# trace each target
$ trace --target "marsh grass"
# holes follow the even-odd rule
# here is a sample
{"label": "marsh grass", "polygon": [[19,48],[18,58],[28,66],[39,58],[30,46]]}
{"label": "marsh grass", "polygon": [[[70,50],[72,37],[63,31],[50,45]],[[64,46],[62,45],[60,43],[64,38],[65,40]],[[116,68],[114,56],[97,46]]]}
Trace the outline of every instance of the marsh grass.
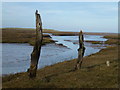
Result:
{"label": "marsh grass", "polygon": [[[2,43],[29,43],[30,45],[34,45],[35,39],[35,33],[36,35],[35,30],[36,29],[28,29],[14,28],[5,28],[3,29],[2,30]],[[42,41],[43,45],[47,43],[53,43],[54,42],[49,35],[45,34],[43,36],[43,43]]]}
{"label": "marsh grass", "polygon": [[[27,28],[4,28],[2,29],[0,29],[1,30],[2,30],[2,43],[29,43],[30,45],[34,45],[35,39],[35,29]],[[44,36],[43,41],[43,45],[47,43],[51,43],[55,42],[50,38],[50,36],[46,34],[44,33],[50,33],[54,35],[61,36],[75,36],[79,34],[79,32],[68,32],[58,31],[50,29],[43,29]],[[85,35],[104,35],[104,38],[110,39],[104,43],[109,44],[118,44],[116,43],[120,44],[118,41],[119,37],[119,36],[118,34],[108,33],[96,33],[84,32]],[[91,42],[93,44],[102,44],[102,42],[98,41],[88,41],[86,42]]]}
{"label": "marsh grass", "polygon": [[88,42],[94,44],[103,44],[105,42],[101,41],[87,41],[87,40],[84,42]]}
{"label": "marsh grass", "polygon": [[115,34],[111,35],[105,35],[104,38],[111,39],[120,39],[120,34]]}
{"label": "marsh grass", "polygon": [[120,35],[119,34],[116,34],[112,35],[106,35],[103,37],[109,39],[104,43],[107,44],[115,44],[120,45]]}

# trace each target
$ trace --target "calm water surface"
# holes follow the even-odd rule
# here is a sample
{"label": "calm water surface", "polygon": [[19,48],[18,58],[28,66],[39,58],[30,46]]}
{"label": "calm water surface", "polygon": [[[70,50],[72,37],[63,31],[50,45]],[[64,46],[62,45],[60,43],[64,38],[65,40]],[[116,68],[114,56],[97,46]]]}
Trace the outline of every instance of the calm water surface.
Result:
{"label": "calm water surface", "polygon": [[[55,40],[59,41],[55,43],[60,44],[62,44],[68,47],[64,47],[54,44],[49,44],[42,46],[40,59],[39,61],[39,65],[38,67],[40,68],[60,62],[64,62],[63,61],[72,59],[77,58],[77,54],[78,44],[73,44],[74,42],[78,42],[78,36],[52,36],[53,41],[54,40]],[[2,44],[0,44],[1,45],[2,45],[2,74],[8,74],[13,73],[22,72],[26,71],[29,67],[30,63],[30,55],[33,49],[33,46],[31,46],[28,44],[16,44],[4,43]],[[99,47],[98,46],[100,45],[93,45],[89,43],[85,43],[86,50],[85,55],[86,56],[97,52],[101,49],[105,47],[104,45]],[[101,37],[103,36],[89,35],[85,35],[85,40],[90,40],[101,41],[105,41],[107,40]]]}

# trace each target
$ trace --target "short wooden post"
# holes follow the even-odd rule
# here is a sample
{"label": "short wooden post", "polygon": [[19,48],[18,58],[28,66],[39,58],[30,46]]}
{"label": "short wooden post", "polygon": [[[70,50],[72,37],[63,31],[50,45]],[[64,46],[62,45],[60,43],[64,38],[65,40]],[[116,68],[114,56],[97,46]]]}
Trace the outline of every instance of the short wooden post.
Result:
{"label": "short wooden post", "polygon": [[36,19],[36,36],[34,48],[33,47],[33,52],[31,54],[31,59],[30,68],[28,70],[28,74],[30,78],[32,78],[36,77],[36,73],[39,59],[40,55],[41,48],[42,44],[43,37],[42,30],[42,23],[41,18],[39,13],[38,15],[38,11],[37,9],[35,13]]}
{"label": "short wooden post", "polygon": [[84,42],[84,38],[82,30],[79,32],[79,43],[78,56],[77,63],[75,67],[75,69],[80,69],[82,64],[83,58],[85,51]]}

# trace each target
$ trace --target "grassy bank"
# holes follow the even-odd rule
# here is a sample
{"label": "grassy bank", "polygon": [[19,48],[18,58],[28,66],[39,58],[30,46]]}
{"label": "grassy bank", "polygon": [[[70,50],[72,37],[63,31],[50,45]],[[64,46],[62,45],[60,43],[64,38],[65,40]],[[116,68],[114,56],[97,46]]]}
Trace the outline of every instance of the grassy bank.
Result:
{"label": "grassy bank", "polygon": [[[50,31],[52,32],[48,32],[50,33],[57,36],[78,36],[79,32],[72,32],[68,31],[70,32],[60,31]],[[89,32],[83,32],[83,34],[88,35],[105,35],[103,36],[110,35],[116,35],[116,33],[101,33]],[[47,32],[47,31],[46,30],[46,32]]]}
{"label": "grassy bank", "polygon": [[[2,43],[29,43],[30,45],[34,45],[35,39],[35,34],[36,36],[35,29],[26,29],[22,28],[24,29],[20,28],[3,28],[2,31]],[[49,35],[45,34],[43,36],[43,45],[47,43],[53,43],[54,42]],[[47,30],[42,30],[45,31]],[[53,30],[48,30],[51,31]]]}
{"label": "grassy bank", "polygon": [[120,41],[119,38],[120,40],[120,35],[118,34],[114,34],[116,35],[106,35],[103,37],[109,39],[104,43],[107,44],[111,44],[109,45],[113,44],[117,44],[120,45]]}
{"label": "grassy bank", "polygon": [[103,41],[90,41],[86,40],[85,42],[88,42],[94,44],[103,44]]}
{"label": "grassy bank", "polygon": [[[40,69],[37,72],[37,77],[33,80],[29,79],[26,72],[22,73],[14,74],[15,75],[10,75],[3,77],[3,81],[2,82],[3,88],[117,88],[118,86],[118,48],[117,46],[111,47],[108,47],[95,54],[90,55],[85,57],[82,65],[82,69],[81,70],[73,71],[71,70],[73,69],[76,62],[76,59],[68,61],[63,61],[65,62],[60,63]],[[110,61],[110,67],[106,66],[106,61]]]}
{"label": "grassy bank", "polygon": [[[35,39],[35,29],[27,28],[4,28],[2,29],[0,29],[1,30],[2,30],[2,43],[29,43],[30,45],[34,45]],[[49,35],[45,34],[46,33],[50,33],[54,35],[61,36],[74,36],[78,35],[79,32],[68,32],[58,31],[50,29],[43,29],[44,36],[43,40],[43,44],[49,43],[53,43],[54,42],[50,37]],[[118,43],[117,39],[117,35],[112,33],[96,33],[84,32],[85,35],[104,35],[104,39],[105,38],[111,39],[107,41],[106,44],[113,43],[111,44]],[[86,42],[90,42],[94,44],[102,44],[102,42],[96,41],[98,42],[94,41],[88,41]],[[113,40],[114,39],[116,40]]]}

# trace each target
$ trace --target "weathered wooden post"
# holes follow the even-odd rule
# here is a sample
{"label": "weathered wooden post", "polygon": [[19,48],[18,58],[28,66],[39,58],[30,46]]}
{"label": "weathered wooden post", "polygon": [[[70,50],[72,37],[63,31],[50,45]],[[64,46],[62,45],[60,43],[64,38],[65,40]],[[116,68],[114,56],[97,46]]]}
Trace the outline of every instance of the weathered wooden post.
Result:
{"label": "weathered wooden post", "polygon": [[36,73],[39,59],[40,55],[41,48],[42,44],[43,37],[42,30],[42,23],[41,18],[39,13],[38,15],[38,11],[37,9],[35,13],[36,19],[36,35],[35,44],[33,50],[33,52],[31,54],[31,62],[29,70],[28,68],[28,73],[30,74],[28,74],[30,78],[32,78],[36,77]]}
{"label": "weathered wooden post", "polygon": [[77,69],[80,69],[82,64],[83,58],[85,51],[84,42],[84,38],[82,30],[79,32],[79,42],[78,55],[77,63],[75,67],[75,71]]}

